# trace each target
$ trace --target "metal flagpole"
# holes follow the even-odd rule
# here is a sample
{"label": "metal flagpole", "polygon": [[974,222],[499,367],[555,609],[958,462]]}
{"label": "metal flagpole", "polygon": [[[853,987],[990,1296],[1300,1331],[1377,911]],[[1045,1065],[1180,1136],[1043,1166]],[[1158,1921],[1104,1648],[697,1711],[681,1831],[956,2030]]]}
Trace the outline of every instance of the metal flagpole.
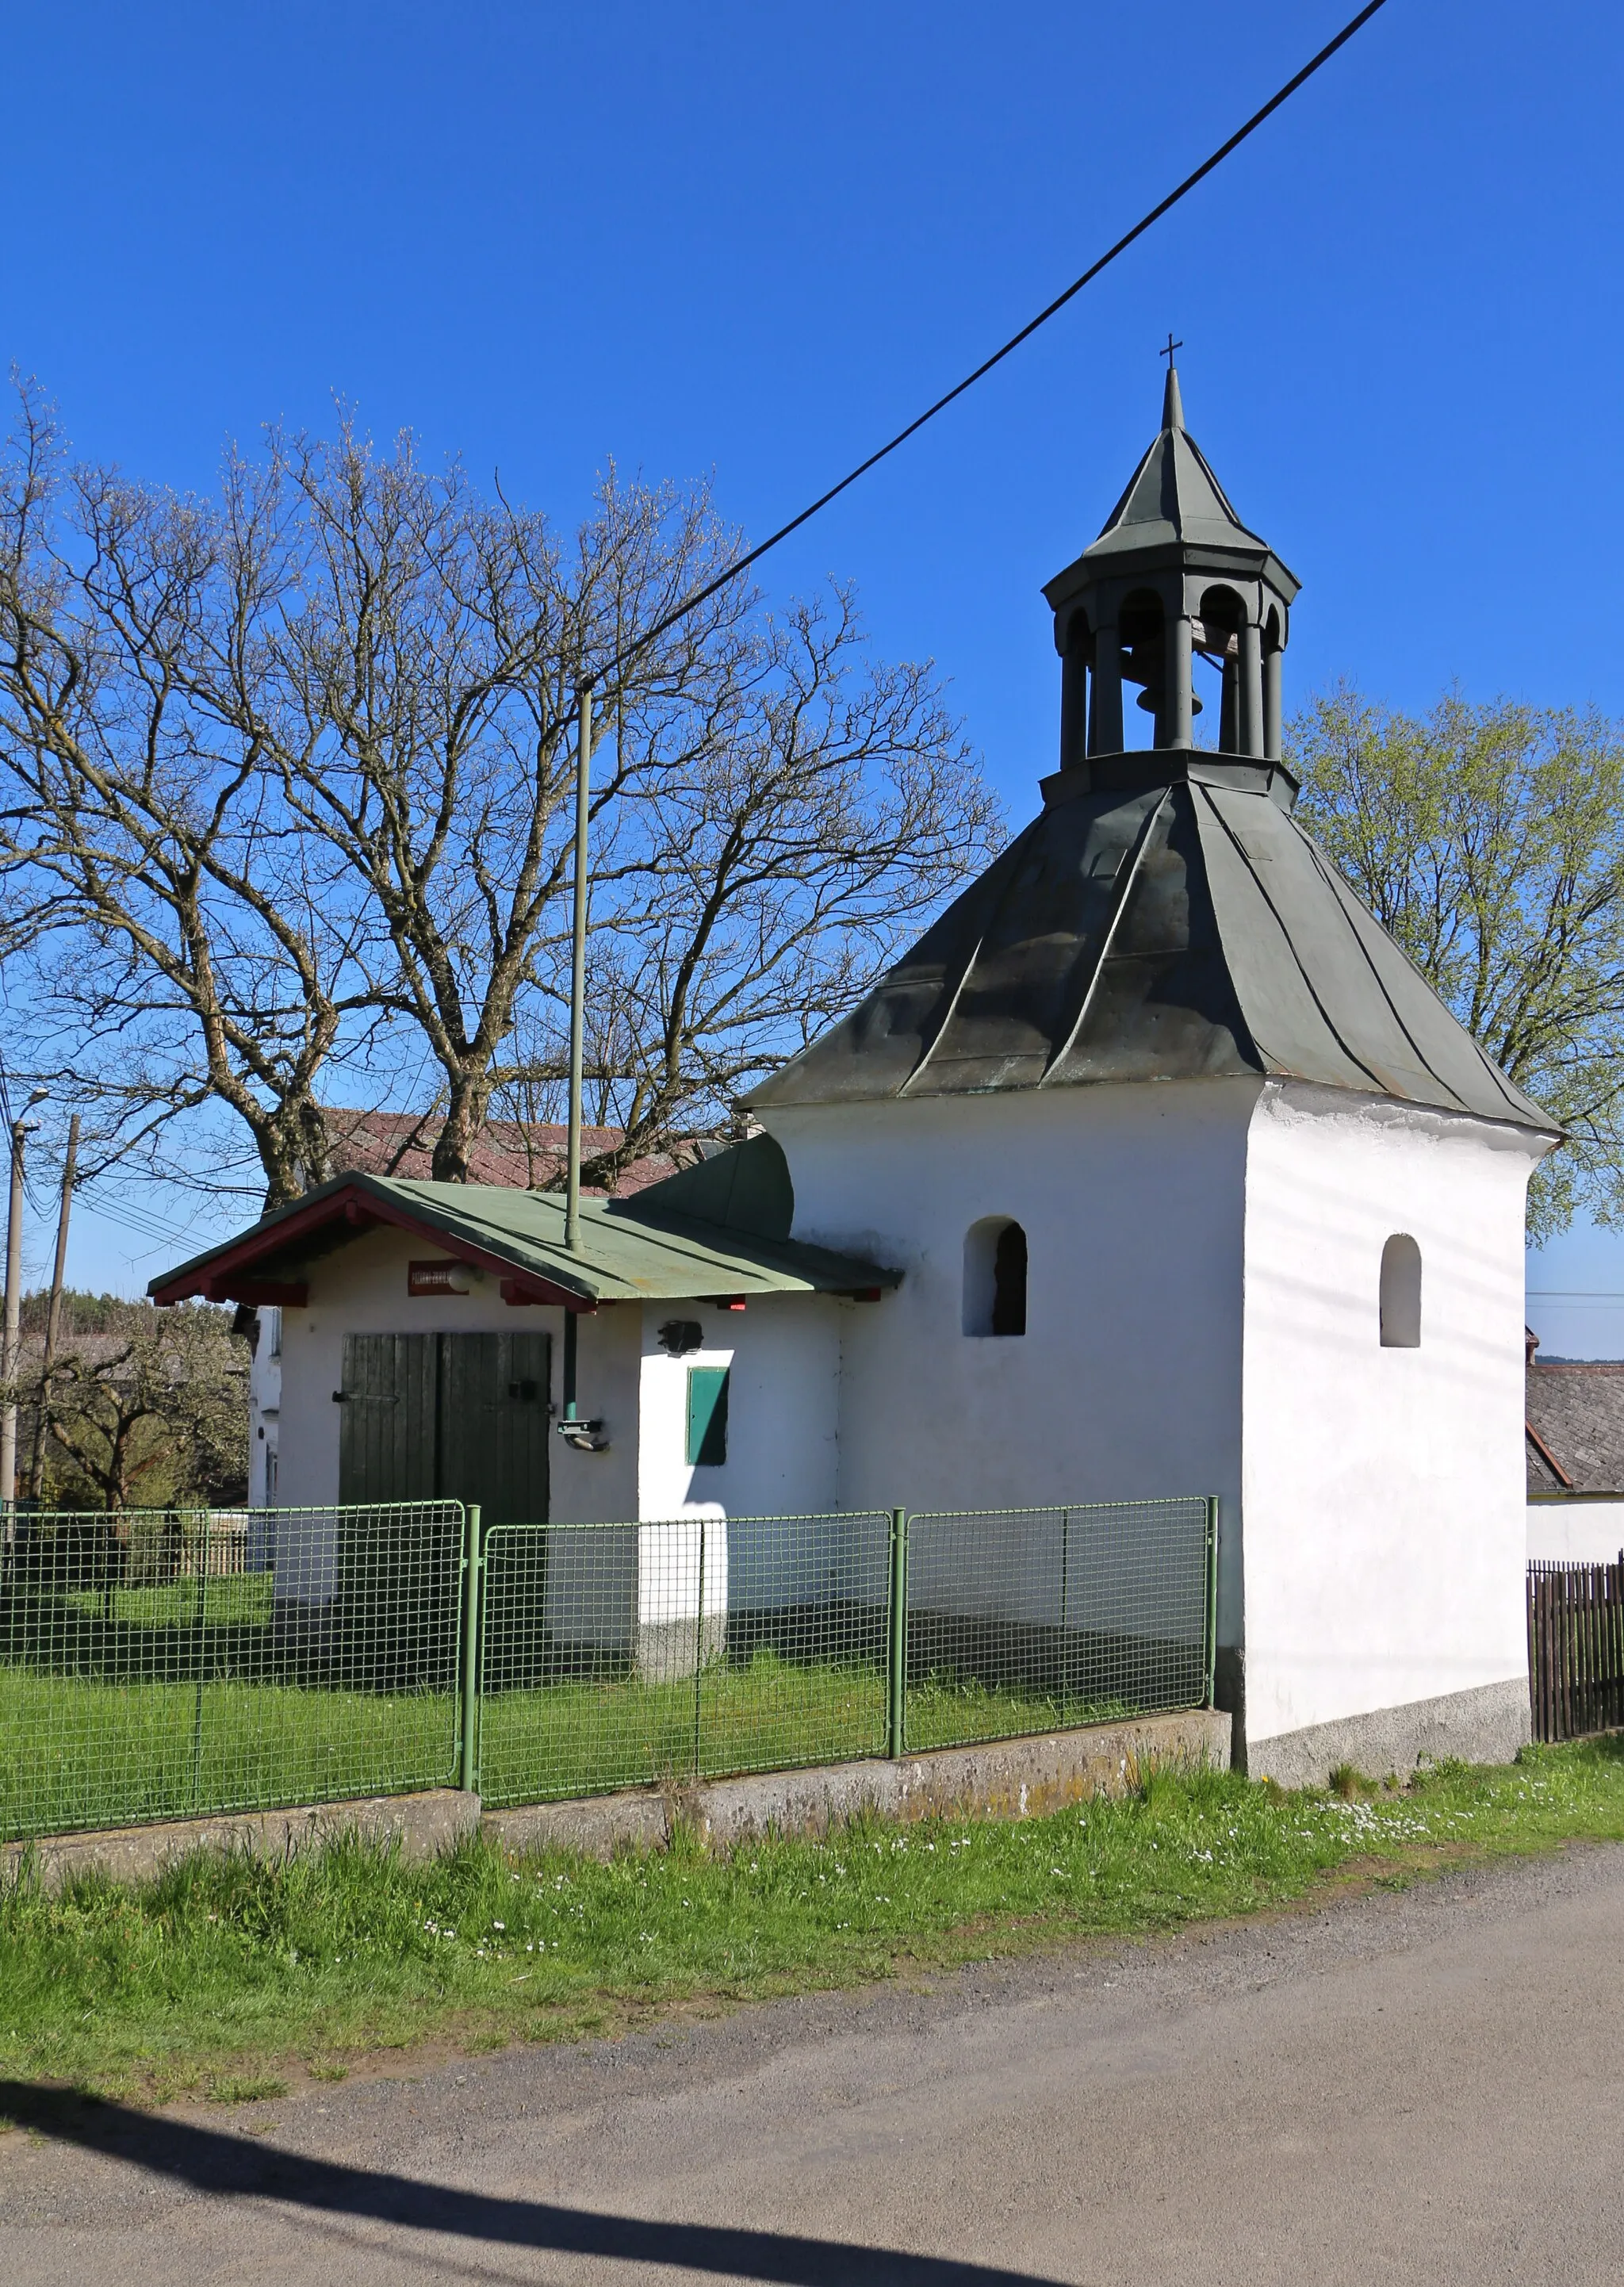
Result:
{"label": "metal flagpole", "polygon": [[29,1494],[36,1505],[42,1500],[48,1428],[51,1376],[59,1337],[67,1248],[82,1116],[75,1112],[70,1120],[63,1175],[54,1261],[41,1373],[41,1382],[29,1476]]}
{"label": "metal flagpole", "polygon": [[581,1253],[580,1205],[583,1072],[584,966],[587,916],[589,797],[592,727],[591,688],[584,683],[578,691],[578,722],[570,1021],[570,1056],[566,1191],[565,1244],[569,1252]]}
{"label": "metal flagpole", "polygon": [[8,1513],[14,1509],[18,1412],[13,1386],[18,1373],[20,1352],[20,1260],[25,1137],[30,1130],[20,1118],[12,1124],[11,1137],[11,1170],[4,1286],[4,1337],[0,1343],[0,1375],[8,1386],[4,1404],[0,1408],[0,1500]]}

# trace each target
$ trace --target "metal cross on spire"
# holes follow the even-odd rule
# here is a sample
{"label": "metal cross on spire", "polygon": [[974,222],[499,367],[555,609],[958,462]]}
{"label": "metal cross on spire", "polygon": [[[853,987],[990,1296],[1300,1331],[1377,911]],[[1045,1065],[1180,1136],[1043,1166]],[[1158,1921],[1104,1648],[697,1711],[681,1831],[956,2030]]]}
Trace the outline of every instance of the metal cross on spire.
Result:
{"label": "metal cross on spire", "polygon": [[1182,340],[1175,341],[1169,329],[1167,344],[1157,352],[1168,358],[1171,371],[1174,353],[1177,348],[1184,345]]}

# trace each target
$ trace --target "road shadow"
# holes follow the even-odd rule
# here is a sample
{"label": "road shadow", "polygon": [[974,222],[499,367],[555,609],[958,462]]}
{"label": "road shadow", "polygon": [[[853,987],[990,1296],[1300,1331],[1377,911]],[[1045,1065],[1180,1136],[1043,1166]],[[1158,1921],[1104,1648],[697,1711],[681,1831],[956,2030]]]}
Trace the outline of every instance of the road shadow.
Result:
{"label": "road shadow", "polygon": [[292,2208],[456,2236],[471,2242],[663,2265],[794,2287],[1056,2287],[1056,2282],[1030,2273],[885,2248],[757,2230],[619,2217],[546,2202],[488,2196],[395,2173],[346,2166],[289,2153],[226,2132],[32,2084],[0,2080],[0,2117],[53,2139],[188,2185],[208,2195],[278,2201]]}

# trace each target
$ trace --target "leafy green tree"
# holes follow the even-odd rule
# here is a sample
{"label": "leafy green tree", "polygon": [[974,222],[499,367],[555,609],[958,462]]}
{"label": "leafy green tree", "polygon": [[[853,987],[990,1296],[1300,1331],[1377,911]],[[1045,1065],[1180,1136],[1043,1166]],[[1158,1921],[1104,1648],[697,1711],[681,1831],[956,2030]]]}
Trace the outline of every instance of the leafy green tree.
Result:
{"label": "leafy green tree", "polygon": [[1530,1236],[1547,1238],[1583,1208],[1601,1223],[1624,1223],[1624,747],[1614,726],[1596,713],[1535,708],[1502,700],[1475,706],[1452,694],[1421,719],[1374,704],[1344,685],[1315,700],[1292,724],[1287,758],[1303,783],[1298,815],[1427,978],[1508,1075],[1565,1128],[1567,1145],[1543,1163],[1530,1191]]}

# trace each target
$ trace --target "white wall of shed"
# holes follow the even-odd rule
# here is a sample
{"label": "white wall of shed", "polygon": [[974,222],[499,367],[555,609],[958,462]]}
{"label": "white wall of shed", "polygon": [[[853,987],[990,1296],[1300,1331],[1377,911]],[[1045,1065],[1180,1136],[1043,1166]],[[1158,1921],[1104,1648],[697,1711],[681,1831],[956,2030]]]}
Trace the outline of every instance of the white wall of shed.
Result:
{"label": "white wall of shed", "polygon": [[[345,1335],[430,1333],[548,1333],[551,1337],[552,1397],[562,1407],[563,1310],[504,1303],[497,1279],[468,1273],[469,1294],[415,1298],[407,1292],[407,1267],[410,1261],[440,1259],[439,1251],[419,1235],[383,1227],[363,1234],[309,1267],[307,1307],[283,1312],[279,1508],[329,1505],[339,1499],[339,1414],[331,1394],[341,1386]],[[554,1436],[550,1452],[551,1513],[563,1521],[635,1517],[638,1492],[641,1307],[620,1303],[580,1319],[577,1379],[580,1412],[605,1419],[612,1441],[607,1452],[574,1453]]]}
{"label": "white wall of shed", "polygon": [[[1522,1130],[1300,1085],[1271,1083],[1257,1101],[1247,1167],[1243,1481],[1247,1738],[1253,1743],[1323,1723],[1506,1682],[1525,1675],[1525,1468],[1523,1437],[1524,1193],[1540,1144]],[[1384,1242],[1400,1231],[1417,1240],[1422,1261],[1421,1346],[1382,1347],[1378,1293]]]}
{"label": "white wall of shed", "polygon": [[263,1569],[269,1561],[273,1544],[266,1523],[250,1513],[276,1505],[275,1484],[280,1429],[281,1366],[278,1333],[281,1313],[273,1307],[262,1307],[257,1313],[257,1334],[249,1373],[249,1407],[248,1499],[250,1518],[246,1560],[250,1571]]}
{"label": "white wall of shed", "polygon": [[[835,1508],[837,1493],[842,1324],[856,1308],[823,1295],[751,1296],[743,1310],[720,1310],[712,1301],[644,1306],[638,1515],[645,1521],[813,1516]],[[803,1601],[825,1529],[787,1524],[781,1531],[706,1529],[703,1551],[704,1608],[708,1614]],[[640,1622],[646,1626],[697,1611],[701,1563],[700,1535],[683,1524],[645,1530],[639,1570]],[[725,1368],[729,1373],[726,1460],[719,1465],[692,1465],[685,1460],[689,1369]],[[660,1327],[684,1319],[701,1326],[701,1347],[677,1357],[661,1346]]]}
{"label": "white wall of shed", "polygon": [[1624,1499],[1610,1497],[1597,1500],[1565,1497],[1545,1500],[1529,1500],[1526,1511],[1526,1560],[1588,1564],[1618,1563],[1624,1549]]}

